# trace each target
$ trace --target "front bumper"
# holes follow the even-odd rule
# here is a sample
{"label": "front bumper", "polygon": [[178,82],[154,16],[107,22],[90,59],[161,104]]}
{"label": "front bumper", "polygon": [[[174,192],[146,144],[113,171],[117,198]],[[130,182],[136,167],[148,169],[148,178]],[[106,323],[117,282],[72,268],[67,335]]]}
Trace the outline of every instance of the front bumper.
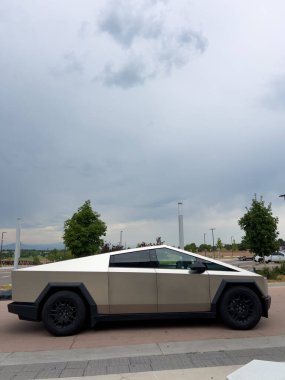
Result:
{"label": "front bumper", "polygon": [[263,308],[262,312],[262,316],[268,318],[268,310],[270,309],[271,303],[271,297],[269,294],[268,296],[264,296],[262,299],[262,304]]}
{"label": "front bumper", "polygon": [[20,320],[37,321],[41,320],[39,319],[38,306],[34,303],[15,302],[11,302],[13,303],[8,304],[8,310],[10,313],[17,314]]}

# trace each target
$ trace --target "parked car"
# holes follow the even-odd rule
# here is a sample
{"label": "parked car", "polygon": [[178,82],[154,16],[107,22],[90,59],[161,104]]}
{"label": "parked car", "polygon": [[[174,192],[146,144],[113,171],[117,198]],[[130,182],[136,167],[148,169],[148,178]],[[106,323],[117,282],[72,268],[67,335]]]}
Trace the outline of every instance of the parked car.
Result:
{"label": "parked car", "polygon": [[240,261],[253,261],[253,256],[247,256],[243,255],[245,256],[239,256],[238,259]]}
{"label": "parked car", "polygon": [[78,333],[87,323],[92,326],[103,320],[108,321],[129,319],[138,320],[172,318],[214,318],[219,315],[224,323],[234,329],[243,330],[253,328],[259,321],[262,316],[267,317],[271,301],[268,291],[266,279],[258,274],[212,259],[164,245],[112,252],[12,271],[12,294],[13,302],[8,305],[9,312],[18,314],[20,320],[41,321],[49,332],[57,336],[64,336]]}
{"label": "parked car", "polygon": [[256,255],[254,259],[255,261],[260,263],[263,262],[267,263],[272,262],[281,262],[285,261],[285,253],[281,251],[277,252],[275,252],[270,255],[264,256],[265,257],[257,255]]}
{"label": "parked car", "polygon": [[254,261],[259,263],[266,262],[265,259],[266,256],[255,255],[254,260]]}
{"label": "parked car", "polygon": [[281,262],[285,261],[285,253],[280,251],[279,252],[275,252],[265,258],[266,262]]}

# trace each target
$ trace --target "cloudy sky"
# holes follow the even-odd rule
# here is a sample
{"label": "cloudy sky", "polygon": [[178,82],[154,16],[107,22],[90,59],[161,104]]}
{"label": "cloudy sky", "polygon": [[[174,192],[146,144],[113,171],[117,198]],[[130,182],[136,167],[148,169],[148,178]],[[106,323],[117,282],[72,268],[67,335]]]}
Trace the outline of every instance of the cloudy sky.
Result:
{"label": "cloudy sky", "polygon": [[207,243],[211,242],[210,228],[215,227],[215,236],[228,243],[233,235],[238,242],[242,235],[237,223],[255,194],[263,196],[266,203],[272,202],[273,214],[279,217],[279,235],[285,239],[285,201],[277,196],[285,193],[284,160],[285,128],[285,5],[283,0],[241,0],[237,2],[222,0],[48,0],[0,0],[0,231],[6,231],[5,242],[14,242],[17,216],[22,218],[22,243],[48,243],[60,241],[64,223],[88,198],[108,227],[106,240],[116,244],[123,229],[123,241],[132,246],[141,241],[154,241],[158,235],[169,244],[178,245],[177,201],[183,201],[185,243],[194,242],[201,245],[205,232]]}

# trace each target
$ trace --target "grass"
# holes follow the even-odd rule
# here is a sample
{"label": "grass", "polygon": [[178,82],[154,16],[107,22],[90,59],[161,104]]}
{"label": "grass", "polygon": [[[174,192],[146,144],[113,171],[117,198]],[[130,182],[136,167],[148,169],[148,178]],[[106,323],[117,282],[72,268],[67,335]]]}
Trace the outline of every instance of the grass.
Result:
{"label": "grass", "polygon": [[256,270],[256,274],[257,273],[265,277],[269,280],[280,281],[284,281],[285,279],[285,264],[284,262],[279,266],[278,266],[271,268],[265,267],[262,269]]}
{"label": "grass", "polygon": [[6,284],[4,285],[0,285],[0,290],[3,290],[1,291],[6,290],[11,290],[12,288],[12,284]]}

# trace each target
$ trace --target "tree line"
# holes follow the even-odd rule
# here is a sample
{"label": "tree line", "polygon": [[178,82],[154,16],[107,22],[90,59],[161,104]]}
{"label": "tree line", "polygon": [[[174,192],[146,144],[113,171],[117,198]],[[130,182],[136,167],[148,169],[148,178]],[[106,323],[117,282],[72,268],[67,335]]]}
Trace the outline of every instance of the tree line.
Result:
{"label": "tree line", "polygon": [[[223,244],[220,238],[218,238],[214,247],[208,244],[201,244],[197,247],[195,243],[188,243],[184,248],[189,251],[195,252],[199,252],[225,249],[234,251],[239,250],[248,250],[255,254],[262,256],[267,255],[279,249],[280,245],[284,245],[284,241],[278,238],[279,233],[277,230],[278,222],[278,218],[273,216],[271,204],[266,205],[262,197],[258,200],[255,194],[250,206],[246,208],[246,212],[237,222],[245,234],[242,239],[241,243]],[[104,242],[103,238],[106,234],[107,228],[106,224],[100,219],[100,215],[92,209],[90,200],[87,200],[73,215],[73,216],[64,223],[64,232],[63,239],[66,246],[74,257],[80,257],[98,253],[108,252],[122,249],[125,247],[118,245],[112,245]],[[163,244],[164,243],[159,236],[154,243],[148,243],[144,242],[138,243],[138,247]]]}
{"label": "tree line", "polygon": [[[277,230],[278,222],[278,218],[273,216],[271,204],[266,205],[262,197],[258,200],[255,194],[250,206],[246,208],[246,213],[237,221],[240,227],[244,232],[241,243],[223,244],[220,238],[218,238],[214,247],[208,244],[201,244],[198,246],[193,242],[185,245],[184,249],[193,252],[209,252],[213,250],[248,250],[254,254],[262,256],[267,255],[279,249],[280,246],[285,246],[284,240],[278,238],[279,233]],[[49,261],[56,261],[102,253],[120,250],[126,248],[118,244],[114,245],[110,243],[105,242],[103,237],[106,236],[107,226],[105,222],[100,219],[100,214],[93,210],[91,205],[91,201],[87,200],[72,216],[72,217],[64,222],[64,230],[63,239],[67,250],[53,250],[40,254]],[[35,264],[38,262],[39,251],[21,251],[21,257],[32,257]],[[161,237],[157,237],[155,242],[139,242],[136,247],[155,245],[160,245],[164,243]],[[8,252],[4,255],[9,256]]]}

